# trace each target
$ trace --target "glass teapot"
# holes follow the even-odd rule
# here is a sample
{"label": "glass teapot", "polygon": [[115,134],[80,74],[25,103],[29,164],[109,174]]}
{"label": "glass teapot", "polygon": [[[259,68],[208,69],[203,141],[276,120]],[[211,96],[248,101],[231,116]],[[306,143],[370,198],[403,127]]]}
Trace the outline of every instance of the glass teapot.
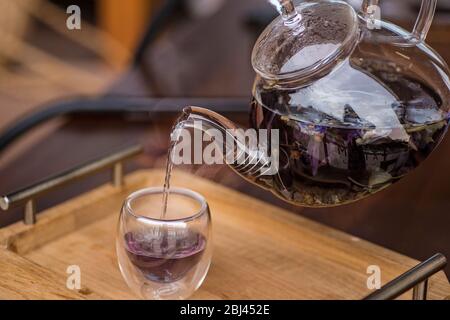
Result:
{"label": "glass teapot", "polygon": [[[258,39],[252,54],[252,64],[257,74],[253,89],[253,101],[250,108],[250,126],[255,130],[268,130],[272,138],[261,138],[258,145],[268,147],[269,153],[248,146],[242,140],[232,139],[234,150],[242,156],[243,162],[227,162],[242,177],[272,192],[284,200],[301,206],[316,207],[333,206],[356,201],[388,187],[418,166],[437,146],[445,134],[449,124],[450,89],[449,70],[443,59],[424,42],[432,22],[437,0],[423,0],[419,16],[412,33],[380,18],[379,0],[365,0],[359,13],[344,1],[304,1],[296,7],[288,0],[270,0],[278,6],[281,15],[270,24]],[[178,125],[200,128],[206,132],[211,128],[228,133],[237,126],[224,117],[205,108],[187,107]],[[268,154],[278,162],[276,170],[267,175]]]}

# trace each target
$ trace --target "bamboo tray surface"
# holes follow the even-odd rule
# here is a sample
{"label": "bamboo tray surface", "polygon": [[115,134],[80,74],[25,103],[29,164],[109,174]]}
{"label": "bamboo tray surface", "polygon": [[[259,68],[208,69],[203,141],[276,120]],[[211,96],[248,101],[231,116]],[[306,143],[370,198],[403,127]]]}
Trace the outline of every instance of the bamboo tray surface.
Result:
{"label": "bamboo tray surface", "polygon": [[[369,265],[377,265],[381,268],[383,284],[389,281],[417,264],[415,260],[311,221],[204,179],[176,170],[173,176],[173,185],[192,189],[204,195],[210,205],[213,223],[213,241],[214,245],[213,262],[205,282],[192,298],[197,299],[360,299],[370,293],[366,285],[368,275],[366,271]],[[116,226],[121,205],[126,196],[137,189],[152,186],[160,186],[165,178],[162,170],[137,171],[126,178],[126,185],[121,189],[106,185],[50,209],[40,214],[36,225],[27,226],[20,222],[0,230],[0,299],[135,299],[122,278],[117,263],[115,251],[115,240]],[[442,271],[430,280],[429,299],[444,299],[450,295],[450,287]],[[81,290],[73,291],[66,288],[67,275],[66,270],[69,265],[78,265],[81,269]],[[407,293],[401,298],[411,298],[411,294]]]}

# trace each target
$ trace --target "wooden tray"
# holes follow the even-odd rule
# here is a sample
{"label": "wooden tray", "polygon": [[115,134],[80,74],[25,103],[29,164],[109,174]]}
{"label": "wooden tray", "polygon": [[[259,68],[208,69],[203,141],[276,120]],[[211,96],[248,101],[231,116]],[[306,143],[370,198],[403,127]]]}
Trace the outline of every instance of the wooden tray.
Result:
{"label": "wooden tray", "polygon": [[[193,299],[360,299],[370,293],[366,285],[368,276],[366,272],[368,265],[378,265],[382,272],[382,282],[386,283],[417,264],[415,260],[311,221],[214,183],[177,170],[174,175],[173,185],[190,188],[204,195],[209,202],[212,214],[214,251],[212,266],[204,284],[194,295]],[[136,298],[130,291],[121,277],[116,260],[115,241],[116,225],[122,202],[129,193],[141,188],[161,185],[164,173],[160,170],[138,171],[126,178],[126,186],[120,189],[107,185],[41,213],[36,224],[28,226],[20,222],[0,230],[0,298],[7,299],[132,299]],[[441,299],[450,296],[450,287],[442,271],[430,280],[429,299]],[[82,289],[74,292],[66,288],[67,275],[66,270],[69,265],[80,265]],[[401,298],[410,298],[412,294],[406,294]]]}

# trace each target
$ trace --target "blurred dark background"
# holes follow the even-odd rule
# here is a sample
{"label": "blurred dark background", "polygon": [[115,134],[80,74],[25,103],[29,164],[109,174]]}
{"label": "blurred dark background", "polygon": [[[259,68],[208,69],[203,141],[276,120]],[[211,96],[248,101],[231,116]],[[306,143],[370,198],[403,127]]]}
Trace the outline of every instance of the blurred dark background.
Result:
{"label": "blurred dark background", "polygon": [[[0,132],[28,113],[76,96],[153,97],[241,97],[250,101],[252,83],[254,75],[250,62],[251,50],[257,36],[276,13],[264,0],[194,0],[190,1],[156,0],[72,0],[0,0]],[[409,176],[388,190],[360,202],[339,208],[317,210],[293,207],[280,202],[269,194],[246,183],[225,167],[188,168],[198,174],[286,208],[315,220],[421,260],[439,251],[450,257],[450,172],[446,167],[450,153],[450,142],[448,137],[426,163]],[[29,132],[0,153],[0,193],[5,194],[68,168],[135,143],[143,143],[146,152],[126,169],[163,167],[166,155],[169,130],[176,114],[152,119],[106,115],[66,117],[55,119]],[[446,61],[450,61],[450,0],[440,0],[437,14],[427,42],[441,54]],[[387,1],[383,2],[383,17],[411,30],[419,8],[419,1]],[[106,172],[52,193],[39,201],[37,209],[44,209],[105,182],[109,178]],[[81,7],[82,29],[70,31],[66,28],[66,7],[73,4]],[[0,213],[0,227],[19,220],[22,215],[20,209]],[[236,121],[244,124],[248,121],[244,104],[233,116]],[[359,1],[349,1],[358,6]]]}

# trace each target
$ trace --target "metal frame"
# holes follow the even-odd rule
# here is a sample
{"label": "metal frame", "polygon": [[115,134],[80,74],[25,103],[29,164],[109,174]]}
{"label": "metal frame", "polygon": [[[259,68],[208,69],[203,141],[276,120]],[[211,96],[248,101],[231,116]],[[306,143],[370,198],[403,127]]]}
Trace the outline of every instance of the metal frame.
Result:
{"label": "metal frame", "polygon": [[445,268],[447,264],[447,258],[442,254],[438,253],[429,259],[421,263],[405,273],[401,275],[384,286],[380,289],[365,297],[364,300],[392,300],[397,298],[409,290],[413,289],[413,300],[427,300],[428,279],[432,276]]}
{"label": "metal frame", "polygon": [[50,177],[38,183],[4,196],[0,197],[0,208],[4,210],[24,205],[24,220],[25,224],[30,225],[35,224],[36,220],[36,207],[35,202],[38,197],[66,184],[101,171],[105,169],[112,168],[112,182],[115,187],[122,187],[124,180],[123,162],[128,159],[135,156],[143,151],[142,146],[137,145],[107,156],[79,166]]}

